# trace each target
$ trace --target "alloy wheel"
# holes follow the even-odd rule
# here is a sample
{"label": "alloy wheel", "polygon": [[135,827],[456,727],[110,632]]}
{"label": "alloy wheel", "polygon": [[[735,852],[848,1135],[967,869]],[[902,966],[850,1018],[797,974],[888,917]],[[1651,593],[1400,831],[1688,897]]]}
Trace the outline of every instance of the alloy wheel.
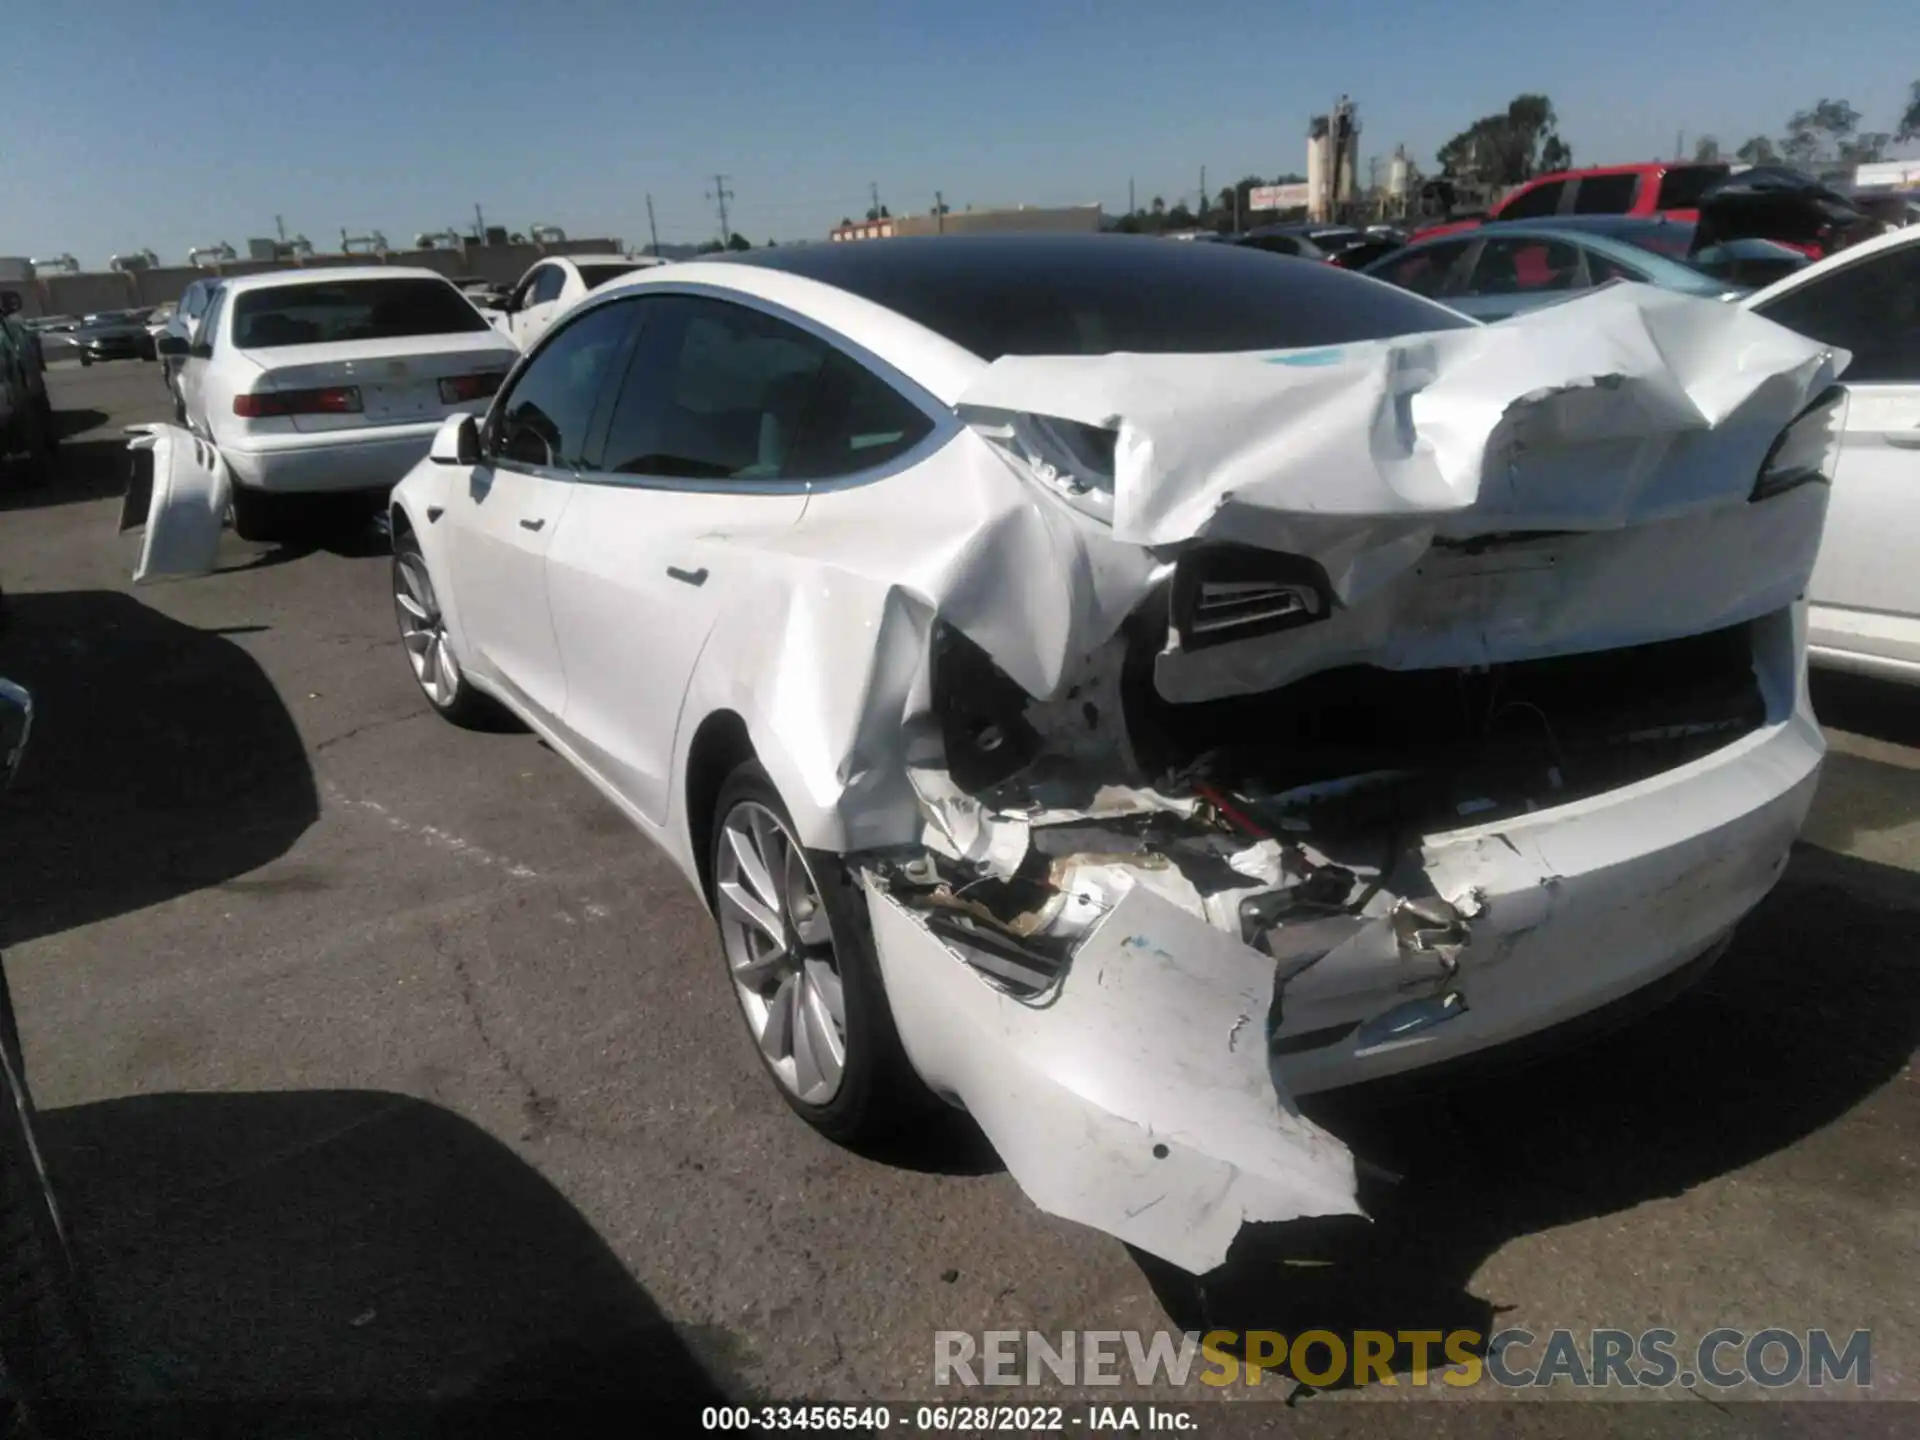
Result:
{"label": "alloy wheel", "polygon": [[742,800],[722,820],[716,870],[716,900],[725,951],[739,1003],[767,1063],[783,1087],[804,1103],[824,1106],[838,1093],[847,1061],[845,1001],[838,956],[828,911],[800,844],[776,812],[756,801]]}
{"label": "alloy wheel", "polygon": [[395,602],[402,640],[417,680],[430,702],[441,709],[452,703],[458,692],[461,677],[447,637],[444,621],[423,558],[416,552],[405,552],[395,558]]}

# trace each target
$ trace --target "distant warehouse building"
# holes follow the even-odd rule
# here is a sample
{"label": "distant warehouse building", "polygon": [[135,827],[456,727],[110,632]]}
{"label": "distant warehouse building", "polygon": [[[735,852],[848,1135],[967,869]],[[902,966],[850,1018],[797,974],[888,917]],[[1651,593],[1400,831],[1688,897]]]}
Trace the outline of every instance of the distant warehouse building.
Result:
{"label": "distant warehouse building", "polygon": [[946,213],[884,217],[877,220],[847,222],[831,230],[829,238],[833,242],[942,234],[966,234],[1098,232],[1103,228],[1103,212],[1098,204],[1080,206],[977,209]]}

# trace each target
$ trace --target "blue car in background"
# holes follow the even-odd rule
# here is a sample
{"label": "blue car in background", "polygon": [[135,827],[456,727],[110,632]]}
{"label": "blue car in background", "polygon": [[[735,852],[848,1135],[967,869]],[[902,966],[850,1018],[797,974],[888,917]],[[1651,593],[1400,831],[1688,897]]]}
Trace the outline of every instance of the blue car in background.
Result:
{"label": "blue car in background", "polygon": [[1430,298],[1477,319],[1493,321],[1572,296],[1614,280],[1627,280],[1714,299],[1734,299],[1746,290],[1694,263],[1682,263],[1692,241],[1692,226],[1673,222],[1610,216],[1535,222],[1496,222],[1406,246],[1365,267],[1361,272]]}

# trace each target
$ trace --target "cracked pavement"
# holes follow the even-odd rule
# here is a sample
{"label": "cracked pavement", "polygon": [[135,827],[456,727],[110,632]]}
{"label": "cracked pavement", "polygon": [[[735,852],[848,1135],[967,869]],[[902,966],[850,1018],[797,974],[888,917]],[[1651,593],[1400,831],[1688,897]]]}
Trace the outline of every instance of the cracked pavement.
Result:
{"label": "cracked pavement", "polygon": [[[529,735],[461,733],[427,713],[394,640],[386,561],[369,536],[298,557],[224,540],[223,574],[129,591],[134,536],[115,537],[119,426],[163,411],[154,367],[128,362],[54,372],[54,397],[75,425],[63,489],[5,496],[0,573],[13,614],[0,667],[43,697],[34,749],[0,825],[11,885],[0,929],[55,1171],[96,1290],[117,1386],[158,1406],[172,1398],[463,1397],[542,1364],[576,1378],[598,1363],[694,1395],[709,1376],[733,1395],[930,1398],[934,1330],[1156,1328],[1207,1320],[1236,1327],[1604,1326],[1873,1328],[1876,1392],[1920,1395],[1915,1259],[1920,1238],[1920,1092],[1911,1058],[1920,1023],[1920,727],[1911,695],[1821,682],[1822,713],[1844,722],[1806,841],[1778,891],[1704,986],[1637,1026],[1525,1075],[1390,1107],[1336,1097],[1312,1109],[1384,1176],[1374,1225],[1325,1268],[1289,1267],[1291,1236],[1253,1246],[1202,1291],[1030,1206],[965,1127],[928,1132],[883,1164],[821,1142],[786,1111],[756,1066],[704,914],[677,876],[591,789]],[[1416,1394],[1376,1388],[1303,1400],[1292,1416]],[[1686,1401],[1656,1411],[1693,1433],[1722,1411]],[[1280,1400],[1288,1387],[1271,1383],[1236,1398]]]}

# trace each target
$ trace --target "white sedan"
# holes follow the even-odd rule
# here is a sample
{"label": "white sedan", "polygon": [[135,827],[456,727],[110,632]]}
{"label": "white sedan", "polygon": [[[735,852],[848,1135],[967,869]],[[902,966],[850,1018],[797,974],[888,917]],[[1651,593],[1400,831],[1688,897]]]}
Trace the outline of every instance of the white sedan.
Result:
{"label": "white sedan", "polygon": [[1355,1156],[1297,1109],[1297,1096],[1453,1061],[1663,992],[1708,965],[1780,874],[1813,794],[1824,746],[1805,697],[1802,593],[1820,538],[1836,391],[1827,349],[1728,305],[1623,286],[1491,328],[1365,277],[1234,248],[1038,235],[797,248],[647,272],[596,293],[527,354],[482,419],[455,418],[393,495],[394,595],[403,649],[428,703],[457,724],[526,723],[673,858],[717,916],[728,988],[785,1102],[830,1137],[867,1141],[941,1098],[970,1110],[1035,1202],[1201,1273],[1220,1261],[1242,1221],[1357,1212]]}
{"label": "white sedan", "polygon": [[287,504],[290,495],[388,489],[423,457],[444,418],[491,397],[518,354],[450,282],[430,270],[373,266],[270,272],[224,280],[214,291],[190,341],[173,333],[159,337],[159,352],[181,361],[176,386],[180,413],[191,433],[210,443],[230,482],[233,527],[244,539],[285,539],[299,513]]}
{"label": "white sedan", "polygon": [[558,317],[593,289],[638,270],[663,265],[665,261],[651,257],[608,255],[585,255],[570,257],[549,257],[533,265],[516,285],[503,306],[489,314],[494,324],[522,349],[532,346]]}
{"label": "white sedan", "polygon": [[1920,577],[1912,563],[1920,527],[1920,226],[1909,226],[1867,241],[1786,277],[1741,303],[1778,323],[1852,353],[1843,379],[1851,396],[1824,545],[1810,583],[1810,653],[1814,663],[1908,683],[1920,683]]}

